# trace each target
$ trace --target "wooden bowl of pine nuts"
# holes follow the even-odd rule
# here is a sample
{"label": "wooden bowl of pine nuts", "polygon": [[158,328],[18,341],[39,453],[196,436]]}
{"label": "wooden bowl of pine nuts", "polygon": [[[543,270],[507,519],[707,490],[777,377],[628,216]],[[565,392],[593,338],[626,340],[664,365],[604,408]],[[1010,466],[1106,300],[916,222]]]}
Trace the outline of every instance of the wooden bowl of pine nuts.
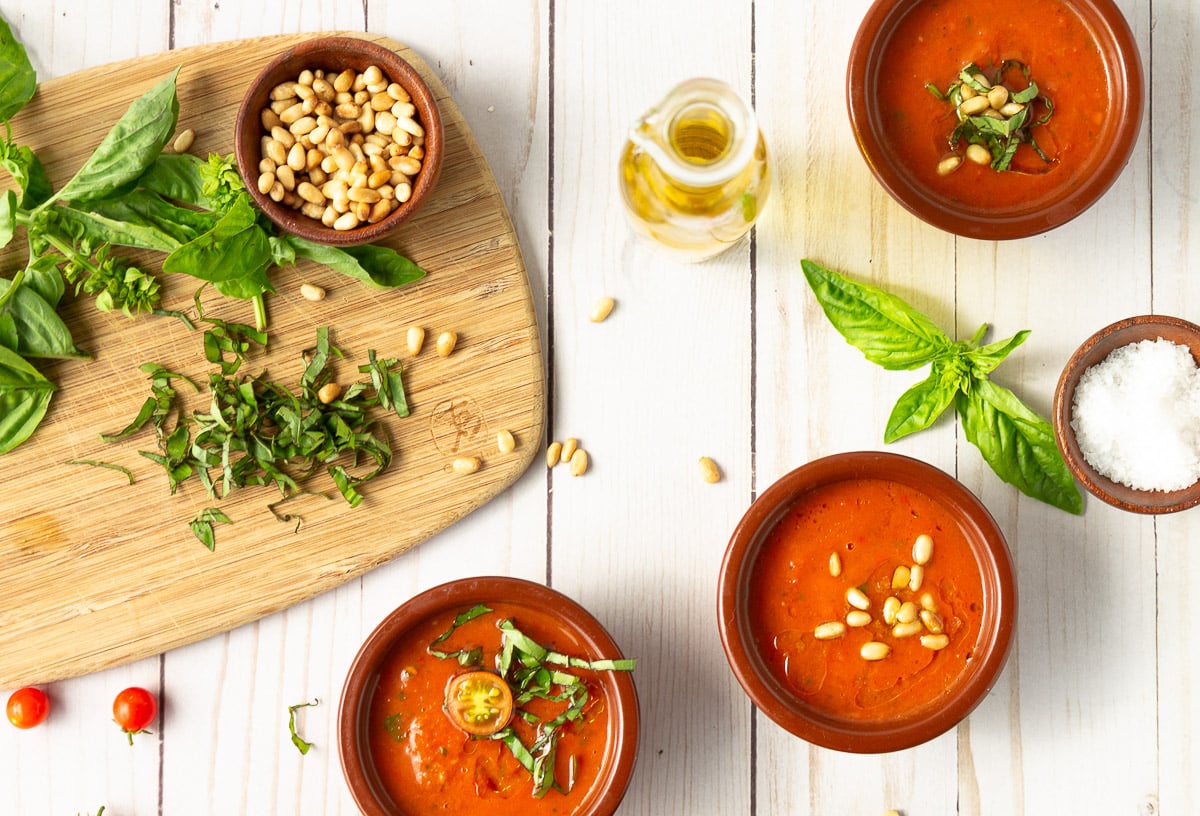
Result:
{"label": "wooden bowl of pine nuts", "polygon": [[999,14],[980,15],[975,0],[875,0],[862,20],[849,55],[845,89],[851,128],[871,174],[896,202],[928,224],[957,235],[984,240],[1020,239],[1060,227],[1094,205],[1116,181],[1132,156],[1144,113],[1144,78],[1136,41],[1115,0],[1010,0]]}
{"label": "wooden bowl of pine nuts", "polygon": [[435,97],[418,72],[395,52],[370,40],[353,37],[321,37],[296,45],[274,58],[251,83],[240,106],[235,126],[235,153],[240,172],[253,199],[271,221],[285,231],[317,243],[345,246],[375,242],[415,213],[431,193],[440,171],[443,149],[441,119]]}
{"label": "wooden bowl of pine nuts", "polygon": [[768,487],[748,509],[731,537],[720,572],[718,598],[718,626],[729,665],[746,694],[764,714],[783,729],[815,745],[846,752],[877,753],[907,749],[935,738],[961,722],[989,692],[1006,663],[1017,617],[1017,590],[1010,552],[1002,532],[983,504],[957,480],[926,462],[891,453],[860,451],[825,456],[793,470]]}

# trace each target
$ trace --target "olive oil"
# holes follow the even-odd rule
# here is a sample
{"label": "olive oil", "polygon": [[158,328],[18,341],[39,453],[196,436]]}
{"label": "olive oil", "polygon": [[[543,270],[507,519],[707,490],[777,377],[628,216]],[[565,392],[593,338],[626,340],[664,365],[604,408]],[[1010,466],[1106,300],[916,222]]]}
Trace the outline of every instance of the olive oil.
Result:
{"label": "olive oil", "polygon": [[759,216],[770,188],[766,145],[750,108],[725,84],[715,80],[699,79],[687,81],[672,91],[661,104],[634,123],[620,159],[620,185],[627,212],[636,231],[655,240],[684,259],[700,261],[723,252],[747,234]]}

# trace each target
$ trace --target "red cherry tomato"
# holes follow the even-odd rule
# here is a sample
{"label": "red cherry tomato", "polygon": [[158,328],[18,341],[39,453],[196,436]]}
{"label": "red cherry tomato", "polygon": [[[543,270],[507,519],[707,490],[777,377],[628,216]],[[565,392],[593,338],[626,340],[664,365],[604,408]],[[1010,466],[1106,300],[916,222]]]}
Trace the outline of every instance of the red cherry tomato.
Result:
{"label": "red cherry tomato", "polygon": [[153,723],[157,715],[157,701],[153,694],[141,687],[131,687],[120,692],[114,700],[113,709],[114,720],[126,735],[132,746],[134,734],[146,732],[147,727]]}
{"label": "red cherry tomato", "polygon": [[32,728],[42,723],[46,718],[49,712],[49,700],[47,696],[42,690],[32,687],[25,687],[14,692],[10,697],[7,704],[7,715],[10,722],[17,728],[26,729]]}

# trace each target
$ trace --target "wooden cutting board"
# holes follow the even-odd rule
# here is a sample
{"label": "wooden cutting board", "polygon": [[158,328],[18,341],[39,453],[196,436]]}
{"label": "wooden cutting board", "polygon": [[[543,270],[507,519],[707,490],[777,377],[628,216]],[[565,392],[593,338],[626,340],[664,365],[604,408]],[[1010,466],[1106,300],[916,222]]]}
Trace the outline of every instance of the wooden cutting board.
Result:
{"label": "wooden cutting board", "polygon": [[[284,609],[379,566],[478,508],[518,479],[542,446],[545,381],[530,285],[506,207],[478,145],[444,85],[417,54],[386,37],[366,36],[397,51],[420,71],[439,100],[445,131],[445,161],[433,198],[387,242],[430,272],[423,281],[395,290],[379,292],[309,262],[273,273],[277,294],[268,297],[270,349],[250,370],[268,369],[272,379],[295,387],[318,326],[331,326],[334,344],[346,354],[338,375],[344,384],[359,381],[368,350],[402,360],[412,416],[383,419],[396,457],[387,472],[364,487],[365,503],[354,509],[344,502],[323,471],[309,485],[331,497],[307,494],[289,502],[285,512],[303,521],[280,522],[267,506],[281,498],[275,488],[247,488],[214,502],[195,479],[171,496],[162,470],[137,452],[156,449],[151,430],[118,444],[103,443],[98,434],[117,432],[132,420],[150,389],[138,365],[151,360],[205,383],[212,368],[204,358],[201,333],[170,317],[102,315],[85,296],[60,310],[90,360],[35,363],[59,387],[46,418],[32,439],[0,459],[0,689],[78,675],[169,650]],[[130,103],[178,65],[179,129],[195,128],[194,154],[232,152],[234,115],[247,83],[277,52],[313,35],[262,38],[196,47],[100,67],[42,83],[34,100],[14,120],[14,139],[38,152],[57,188],[74,173]],[[235,523],[219,526],[213,553],[192,536],[187,524],[201,509],[219,505]],[[190,312],[198,280],[164,275],[164,308]],[[205,296],[207,314],[226,320],[253,323],[249,303]],[[9,278],[26,260],[24,231],[0,256],[0,273]],[[410,359],[404,342],[409,325],[423,326],[429,335],[423,353]],[[458,332],[458,348],[446,359],[435,353],[432,339],[445,330]],[[449,464],[461,455],[479,456],[485,464],[473,475],[454,474]],[[71,460],[101,460],[128,467],[137,478],[131,487],[122,472],[66,463]],[[316,304],[298,296],[302,282],[318,283],[330,294]],[[499,454],[495,440],[499,429],[510,429],[518,441],[515,453]],[[157,270],[162,255],[136,255]],[[13,182],[0,170],[0,191]],[[188,409],[208,407],[199,396]]]}

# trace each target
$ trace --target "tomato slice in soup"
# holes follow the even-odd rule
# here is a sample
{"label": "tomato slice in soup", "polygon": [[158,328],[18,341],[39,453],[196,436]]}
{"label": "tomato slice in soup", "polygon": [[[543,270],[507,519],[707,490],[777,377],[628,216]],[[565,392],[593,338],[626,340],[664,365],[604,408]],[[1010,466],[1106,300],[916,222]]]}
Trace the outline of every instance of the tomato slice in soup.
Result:
{"label": "tomato slice in soup", "polygon": [[511,719],[514,709],[512,692],[508,685],[499,675],[487,670],[474,670],[456,675],[447,684],[445,710],[456,727],[473,736],[489,736],[503,729]]}

